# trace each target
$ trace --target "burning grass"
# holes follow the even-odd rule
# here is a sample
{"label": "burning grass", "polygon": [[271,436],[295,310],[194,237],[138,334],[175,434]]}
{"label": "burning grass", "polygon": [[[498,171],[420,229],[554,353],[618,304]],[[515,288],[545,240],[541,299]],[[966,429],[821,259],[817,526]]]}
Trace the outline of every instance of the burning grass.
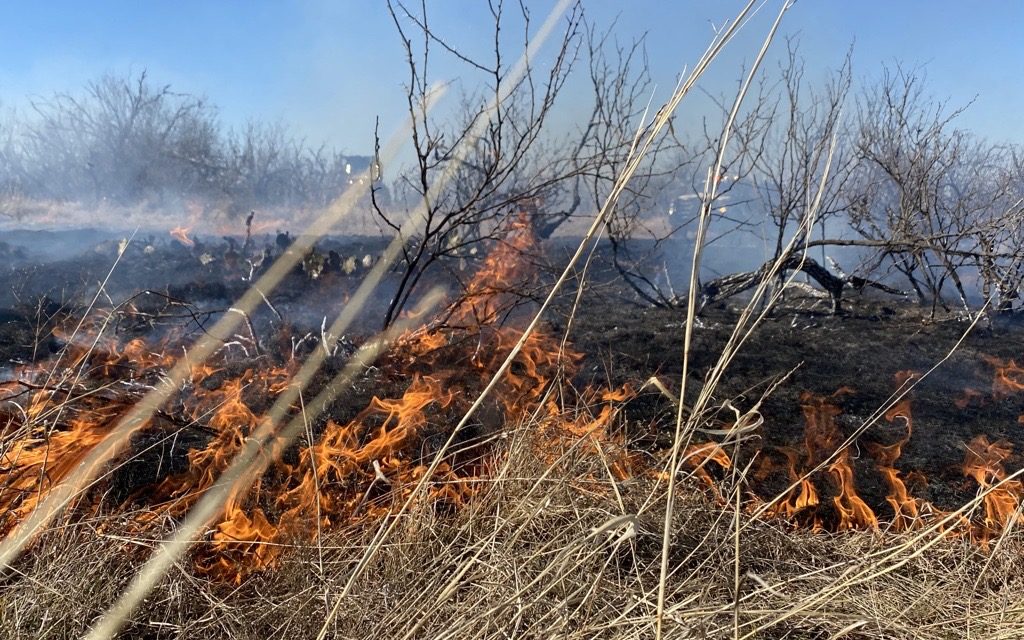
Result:
{"label": "burning grass", "polygon": [[[918,429],[903,375],[897,395],[862,418],[840,407],[853,390],[802,393],[803,437],[787,446],[762,441],[773,423],[765,399],[726,398],[720,390],[739,350],[779,299],[765,285],[783,273],[781,260],[772,265],[710,361],[702,384],[687,386],[696,370],[696,277],[728,138],[741,101],[789,3],[784,4],[732,109],[702,199],[685,324],[681,392],[666,384],[579,385],[580,354],[538,323],[678,104],[755,4],[749,4],[636,138],[614,190],[533,320],[523,330],[500,324],[502,301],[523,264],[513,258],[533,241],[522,223],[491,253],[464,297],[422,327],[368,342],[357,352],[337,354],[327,328],[308,354],[262,344],[249,324],[252,352],[214,354],[208,339],[178,355],[182,343],[108,339],[103,330],[70,333],[56,362],[23,370],[3,387],[0,502],[5,564],[0,629],[12,637],[110,637],[122,629],[125,637],[580,637],[776,637],[943,638],[969,628],[971,637],[1014,638],[1024,629],[1020,557],[1021,485],[1010,441],[977,433],[956,472],[975,495],[952,507],[916,494],[922,483],[901,467]],[[239,308],[253,310],[262,283],[272,289],[308,255],[313,243],[347,207],[338,207],[260,277]],[[998,372],[990,395],[978,388],[951,403],[968,407],[1016,394],[1016,364]],[[650,386],[672,407],[637,428],[627,410]],[[356,309],[400,251],[405,225],[352,297]],[[132,435],[128,450],[104,458],[104,470],[85,464],[110,433]],[[865,467],[889,489],[881,496],[864,489]],[[356,405],[332,403],[339,379]],[[820,203],[820,191],[802,230],[809,235]],[[157,448],[157,471],[137,461]],[[185,224],[174,231],[178,243],[194,242]],[[872,428],[884,422],[893,432],[880,439]],[[289,435],[296,424],[305,430],[297,443]],[[123,469],[143,469],[125,483]],[[348,326],[344,310],[334,326]]]}
{"label": "burning grass", "polygon": [[[665,395],[637,384],[579,386],[580,355],[545,331],[531,335],[498,390],[429,478],[426,492],[404,512],[387,544],[376,550],[375,537],[421,479],[451,427],[523,334],[498,324],[501,297],[519,274],[513,255],[532,241],[523,229],[489,256],[468,294],[427,327],[402,334],[381,362],[350,389],[360,406],[342,402],[308,425],[299,443],[271,454],[269,467],[252,490],[232,496],[196,546],[132,619],[123,637],[316,637],[322,630],[334,637],[631,637],[648,633],[656,611],[666,451],[638,434],[666,431],[666,418],[643,424],[631,404]],[[916,495],[927,480],[902,469],[901,456],[915,434],[913,395],[902,397],[876,418],[882,430],[852,432],[842,405],[859,394],[848,386],[830,394],[802,393],[803,438],[787,447],[728,440],[739,421],[716,409],[702,423],[712,442],[693,441],[682,453],[684,483],[677,495],[669,543],[666,630],[688,637],[948,637],[948,627],[971,625],[975,637],[1008,637],[1024,628],[1020,598],[1021,496],[1012,443],[978,436],[965,443],[960,475],[978,494],[963,508],[941,508]],[[132,445],[4,577],[0,629],[11,638],[80,636],[124,589],[153,549],[215,483],[298,368],[283,336],[269,353],[245,358],[229,349],[193,371],[178,393],[137,435]],[[97,328],[66,339],[59,361],[20,370],[19,381],[4,383],[3,531],[13,529],[177,359],[181,349],[174,334],[158,342],[110,338]],[[965,408],[1005,401],[1017,394],[1015,363],[989,357],[992,385],[966,394]],[[341,352],[307,391],[313,395],[350,354]],[[862,496],[864,478],[873,475],[888,492],[874,499]],[[921,376],[905,371],[892,384],[898,390]],[[350,583],[343,577],[369,557],[360,578]]]}
{"label": "burning grass", "polygon": [[[346,585],[344,568],[359,562],[375,531],[347,528],[326,532],[314,541],[287,547],[277,570],[255,576],[236,587],[197,578],[188,566],[179,566],[161,584],[124,631],[124,637],[317,637],[343,590],[348,594],[327,629],[328,637],[498,638],[503,637],[636,637],[650,632],[660,548],[659,504],[648,504],[656,480],[641,477],[617,483],[599,458],[576,446],[564,451],[553,464],[536,453],[549,450],[536,425],[526,422],[509,431],[486,488],[453,515],[420,508],[405,516],[396,534],[354,585]],[[1015,637],[1024,627],[1024,613],[1019,606],[1021,537],[1014,532],[987,554],[961,542],[902,534],[849,533],[833,536],[791,531],[724,510],[696,485],[683,486],[674,518],[667,631],[680,637],[732,637],[735,626],[751,637],[837,637],[864,638],[945,638],[963,635],[969,623],[976,638]],[[0,624],[6,637],[78,637],[124,587],[138,566],[126,549],[150,547],[154,538],[97,533],[95,520],[48,530],[39,548],[16,568],[31,580],[11,574],[6,581]],[[736,585],[735,524],[743,528]]]}

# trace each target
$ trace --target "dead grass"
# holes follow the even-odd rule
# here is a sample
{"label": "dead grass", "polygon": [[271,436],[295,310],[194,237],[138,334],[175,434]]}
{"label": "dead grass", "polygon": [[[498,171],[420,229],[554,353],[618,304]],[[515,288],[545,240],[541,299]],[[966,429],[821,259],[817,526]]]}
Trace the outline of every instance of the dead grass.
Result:
{"label": "dead grass", "polygon": [[[519,637],[604,638],[648,637],[653,633],[659,580],[664,486],[645,476],[613,484],[599,456],[575,449],[551,466],[536,456],[535,430],[526,426],[510,439],[495,477],[469,508],[448,517],[413,508],[355,582],[331,620],[330,615],[354,567],[374,537],[374,529],[327,533],[320,545],[305,540],[286,552],[281,566],[236,587],[196,579],[188,561],[174,567],[121,631],[124,638],[318,638],[502,638]],[[736,514],[690,481],[681,484],[673,517],[664,630],[667,637],[849,638],[935,638],[968,637],[1009,639],[1024,634],[1024,578],[1020,561],[1024,536],[1008,533],[988,553],[965,542],[918,535],[861,532],[827,535],[788,530],[784,524],[752,521],[740,511],[739,593],[734,588]],[[8,638],[67,638],[82,636],[127,586],[158,541],[118,536],[120,517],[113,515],[48,530],[0,584],[0,636]]]}
{"label": "dead grass", "polygon": [[[195,578],[188,557],[177,559],[120,628],[123,638],[647,638],[659,633],[669,638],[1015,638],[1024,635],[1024,588],[1020,559],[1024,537],[1011,527],[987,551],[926,529],[895,535],[873,531],[828,535],[789,530],[785,524],[751,519],[740,471],[722,483],[723,503],[683,473],[670,473],[670,487],[654,473],[616,482],[601,456],[582,446],[572,448],[553,463],[538,451],[544,446],[539,424],[528,422],[509,432],[485,490],[455,514],[439,514],[414,497],[379,527],[326,532],[317,541],[298,541],[282,555],[281,565],[236,587]],[[146,539],[125,535],[125,514],[53,520],[46,528],[0,578],[0,636],[14,638],[82,638],[116,604],[161,544],[177,554],[192,536],[177,541],[170,521]],[[640,159],[679,102],[728,39],[733,27],[713,45],[634,144]],[[757,317],[752,303],[701,396],[703,406]],[[652,468],[673,469],[702,412],[695,410],[684,424],[681,409],[672,448]],[[636,159],[617,182],[606,209],[627,184]],[[600,214],[588,230],[588,239],[599,232]],[[694,301],[690,299],[688,329],[693,327]],[[700,260],[701,236],[694,259],[694,274]]]}

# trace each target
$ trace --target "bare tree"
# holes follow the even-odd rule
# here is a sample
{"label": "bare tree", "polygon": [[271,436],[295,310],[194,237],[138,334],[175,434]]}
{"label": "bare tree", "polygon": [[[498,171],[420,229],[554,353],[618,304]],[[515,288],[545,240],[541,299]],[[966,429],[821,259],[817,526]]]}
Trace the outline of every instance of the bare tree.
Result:
{"label": "bare tree", "polygon": [[173,91],[166,85],[154,85],[145,72],[129,77],[107,75],[86,85],[84,91],[63,93],[33,101],[29,118],[5,118],[0,124],[0,191],[5,207],[19,199],[78,201],[90,204],[106,201],[121,205],[176,205],[181,197],[207,202],[229,212],[244,213],[253,208],[276,206],[299,208],[324,206],[339,196],[370,161],[370,156],[348,156],[323,146],[316,147],[293,135],[284,124],[253,121],[238,130],[225,130],[217,120],[215,108],[199,97]]}
{"label": "bare tree", "polygon": [[972,262],[980,278],[983,298],[994,301],[994,307],[1001,313],[1011,312],[1020,297],[1021,286],[1024,282],[1024,162],[1018,149],[1007,146],[986,148],[983,158],[969,158],[963,169],[970,174],[958,184],[969,181],[975,187],[965,194],[963,208],[972,212],[975,219],[982,217],[974,226],[968,228],[965,234],[974,242],[979,255]]}
{"label": "bare tree", "polygon": [[[0,117],[0,198],[7,200],[19,197],[24,191],[23,182],[25,173],[23,152],[19,147],[18,140],[17,123],[12,114],[2,113]],[[0,211],[3,211],[2,203],[0,203]]]}
{"label": "bare tree", "polygon": [[[966,132],[954,129],[951,124],[962,109],[948,109],[944,103],[932,101],[925,95],[923,77],[914,71],[897,67],[893,72],[887,69],[880,83],[867,89],[860,100],[855,144],[861,160],[856,183],[858,195],[851,209],[851,225],[863,238],[878,242],[888,241],[894,244],[882,252],[907,279],[922,302],[940,299],[946,277],[956,278],[955,268],[947,261],[945,251],[963,235],[951,227],[958,221],[949,218],[944,201],[951,184],[951,176],[968,142]],[[963,299],[964,293],[957,282],[958,291]]]}
{"label": "bare tree", "polygon": [[1010,282],[1020,260],[1020,245],[1014,241],[1020,236],[1020,183],[1012,178],[1014,154],[1008,148],[991,144],[953,126],[956,118],[967,107],[953,108],[926,95],[923,73],[898,67],[886,70],[880,82],[865,92],[859,108],[856,147],[861,160],[855,182],[856,194],[850,210],[851,226],[875,249],[878,262],[887,261],[905,277],[921,302],[946,307],[945,292],[951,288],[962,308],[970,308],[970,293],[963,279],[964,271],[980,273],[986,297],[998,291],[1004,308]]}
{"label": "bare tree", "polygon": [[[823,232],[830,219],[846,210],[847,186],[853,164],[851,154],[841,147],[832,152],[832,140],[842,133],[842,115],[851,83],[851,60],[849,52],[841,67],[818,86],[807,86],[804,61],[799,55],[795,41],[789,39],[786,57],[779,67],[778,89],[773,100],[761,100],[760,105],[771,104],[772,128],[766,131],[768,139],[762,144],[763,150],[758,156],[751,176],[774,231],[772,260],[779,258],[796,229],[804,233],[813,228],[807,219],[814,200],[818,200],[814,222]],[[810,238],[799,238],[796,247],[803,247]],[[755,141],[749,141],[747,147],[757,146]]]}
{"label": "bare tree", "polygon": [[[829,154],[831,137],[839,131],[841,107],[849,85],[849,64],[845,65],[823,89],[804,90],[803,67],[792,45],[787,63],[782,65],[781,80],[771,81],[763,75],[749,107],[733,122],[721,174],[710,178],[715,184],[713,200],[706,205],[716,212],[706,244],[714,244],[736,234],[773,234],[774,257],[778,257],[796,229],[802,229]],[[668,278],[652,278],[652,260],[670,240],[689,239],[696,220],[697,204],[706,200],[707,170],[718,151],[721,128],[718,118],[705,117],[699,132],[686,132],[689,143],[682,143],[672,134],[671,161],[654,173],[668,180],[674,197],[668,206],[667,224],[657,225],[657,216],[639,215],[629,224],[610,230],[615,263],[621,275],[643,301],[659,306],[672,307],[685,303],[685,297],[674,291]],[[757,284],[762,270],[728,276],[728,281],[712,280],[703,286],[705,303],[723,294],[734,295]],[[830,173],[823,211],[830,217],[843,208],[840,203],[845,172]],[[651,240],[637,257],[629,247],[636,242],[638,228]],[[730,112],[725,100],[714,99],[723,120]],[[796,241],[796,247],[802,247],[807,238]]]}
{"label": "bare tree", "polygon": [[770,125],[740,128],[734,134],[739,149],[748,151],[752,166],[748,179],[756,195],[756,206],[766,214],[757,224],[756,233],[762,234],[771,248],[762,267],[750,272],[729,275],[706,282],[701,293],[705,302],[738,293],[756,285],[769,271],[768,266],[779,261],[786,267],[777,273],[778,287],[783,285],[788,270],[799,268],[829,293],[834,310],[839,311],[843,289],[850,283],[846,275],[829,272],[823,255],[821,264],[807,253],[813,230],[820,229],[823,239],[832,220],[847,209],[848,185],[855,164],[853,155],[835,141],[844,135],[842,115],[851,84],[851,57],[849,51],[838,71],[830,72],[822,83],[811,84],[806,81],[804,60],[800,57],[798,43],[791,38],[787,43],[787,55],[779,64],[777,78],[762,76],[758,95],[748,119]]}
{"label": "bare tree", "polygon": [[36,100],[31,104],[38,120],[29,125],[25,142],[26,154],[37,165],[30,168],[38,189],[51,197],[72,198],[91,191],[94,200],[134,201],[149,196],[160,196],[160,185],[188,183],[195,174],[182,158],[212,155],[216,144],[216,125],[213,112],[201,98],[172,92],[169,86],[155,87],[148,82],[146,72],[130,80],[107,76],[88,84],[83,95],[59,94],[48,100]]}
{"label": "bare tree", "polygon": [[[630,159],[630,143],[641,124],[647,98],[652,88],[643,38],[624,45],[613,38],[613,25],[604,31],[598,31],[588,24],[586,41],[589,66],[589,81],[594,97],[592,110],[575,155],[587,159],[590,167],[586,174],[586,188],[596,210],[607,200],[610,190]],[[662,240],[673,235],[676,230],[661,228],[650,213],[663,208],[662,192],[671,186],[694,160],[693,155],[673,133],[659,137],[608,215],[607,235],[611,245],[613,263],[622,278],[640,297],[654,304],[661,302],[665,293],[655,285],[643,267],[657,254]],[[644,238],[650,242],[633,242],[637,238]]]}
{"label": "bare tree", "polygon": [[[389,9],[404,48],[409,75],[406,87],[406,107],[413,123],[412,144],[415,159],[411,168],[398,174],[393,192],[407,207],[421,205],[425,208],[418,234],[405,240],[403,266],[398,288],[383,321],[388,326],[408,301],[425,274],[449,258],[466,255],[482,244],[497,242],[520,220],[526,220],[535,238],[546,239],[578,211],[583,201],[586,181],[603,182],[610,178],[608,158],[622,153],[632,138],[612,129],[637,108],[633,103],[644,83],[625,76],[633,72],[633,66],[620,67],[592,82],[595,118],[600,119],[570,133],[554,134],[551,119],[584,52],[591,55],[592,66],[599,44],[584,22],[581,6],[575,5],[565,20],[561,37],[550,53],[542,73],[530,59],[525,75],[509,88],[509,68],[503,57],[510,22],[522,24],[522,41],[528,43],[532,30],[529,11],[520,3],[514,21],[507,15],[503,1],[493,0],[487,4],[491,12],[492,46],[488,59],[474,59],[431,28],[424,4],[414,11],[401,2],[388,2]],[[481,79],[481,90],[463,95],[461,108],[453,121],[426,116],[434,54],[447,55],[462,65],[467,74]],[[384,226],[399,233],[404,212],[383,206],[374,190],[374,210]],[[469,131],[492,103],[497,105],[480,137],[471,141],[468,154],[454,152],[460,144],[466,144]],[[454,172],[450,186],[428,201],[434,182],[445,172]]]}
{"label": "bare tree", "polygon": [[[776,126],[768,130],[766,140],[746,140],[744,147],[760,149],[752,176],[775,230],[775,256],[758,270],[722,276],[704,284],[702,291],[706,299],[729,297],[750,288],[768,274],[767,265],[780,258],[785,269],[801,269],[831,295],[834,311],[839,311],[844,289],[871,286],[894,294],[902,291],[881,281],[889,267],[903,277],[922,303],[945,307],[944,295],[951,289],[964,309],[969,307],[975,280],[987,298],[998,298],[999,308],[1010,309],[1022,281],[1022,185],[1012,149],[984,142],[951,124],[963,109],[951,109],[925,95],[923,73],[898,67],[861,93],[852,129],[841,128],[839,116],[850,83],[848,62],[821,91],[801,91],[803,69],[791,46],[787,65],[781,69],[781,99],[758,101],[757,110],[766,109]],[[861,265],[850,274],[815,260],[809,250],[843,246],[861,248]],[[806,216],[811,198],[820,198],[820,238],[811,238]],[[802,229],[803,237],[792,238],[791,228]],[[826,177],[822,169],[827,156],[830,168]],[[781,255],[782,246],[791,247],[789,255]]]}

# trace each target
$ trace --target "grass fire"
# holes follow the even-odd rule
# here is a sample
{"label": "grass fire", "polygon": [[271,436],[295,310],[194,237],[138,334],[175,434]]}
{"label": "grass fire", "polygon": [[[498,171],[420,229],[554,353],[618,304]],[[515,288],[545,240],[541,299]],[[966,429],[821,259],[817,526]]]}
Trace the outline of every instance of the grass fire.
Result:
{"label": "grass fire", "polygon": [[[1008,133],[970,115],[993,107],[983,90],[937,98],[922,66],[870,63],[883,44],[837,51],[799,33],[876,33],[841,10],[779,2],[737,2],[732,15],[692,19],[724,7],[655,7],[635,35],[634,11],[616,17],[598,2],[414,4],[392,0],[364,11],[259,6],[174,13],[148,7],[131,15],[160,47],[108,33],[103,40],[176,77],[214,78],[225,104],[163,81],[147,69],[105,69],[79,91],[59,86],[0,113],[0,582],[0,638],[850,638],[1012,638],[1024,635],[1024,334],[1020,298],[1024,277],[1024,155]],[[246,36],[229,43],[281,85],[240,108],[254,84],[201,30],[231,19]],[[335,71],[345,78],[343,101],[322,86]],[[64,35],[108,31],[86,20]],[[337,62],[300,63],[299,56],[327,53]],[[285,106],[288,122],[260,120]],[[339,101],[329,118],[311,105]],[[687,55],[683,72],[661,59]],[[940,55],[937,70],[963,69]]]}

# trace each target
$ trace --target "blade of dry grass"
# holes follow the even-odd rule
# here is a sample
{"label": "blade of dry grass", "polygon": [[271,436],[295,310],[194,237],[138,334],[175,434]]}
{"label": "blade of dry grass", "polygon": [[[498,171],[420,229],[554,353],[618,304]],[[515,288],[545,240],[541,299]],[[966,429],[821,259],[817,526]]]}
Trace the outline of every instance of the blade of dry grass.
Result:
{"label": "blade of dry grass", "polygon": [[[713,168],[709,168],[702,197],[691,267],[683,350],[683,368],[673,444],[670,455],[669,472],[663,532],[661,565],[657,601],[657,611],[654,637],[658,640],[662,637],[666,592],[666,578],[668,570],[669,541],[671,534],[672,514],[677,468],[684,438],[683,426],[686,386],[689,369],[689,359],[697,307],[698,277],[711,209],[717,188],[717,178],[721,173],[725,155],[736,118],[746,95],[775,35],[785,13],[790,6],[789,0],[784,0],[775,21],[770,29],[752,66],[738,92],[721,132],[718,150]],[[736,21],[742,20],[742,14]]]}

